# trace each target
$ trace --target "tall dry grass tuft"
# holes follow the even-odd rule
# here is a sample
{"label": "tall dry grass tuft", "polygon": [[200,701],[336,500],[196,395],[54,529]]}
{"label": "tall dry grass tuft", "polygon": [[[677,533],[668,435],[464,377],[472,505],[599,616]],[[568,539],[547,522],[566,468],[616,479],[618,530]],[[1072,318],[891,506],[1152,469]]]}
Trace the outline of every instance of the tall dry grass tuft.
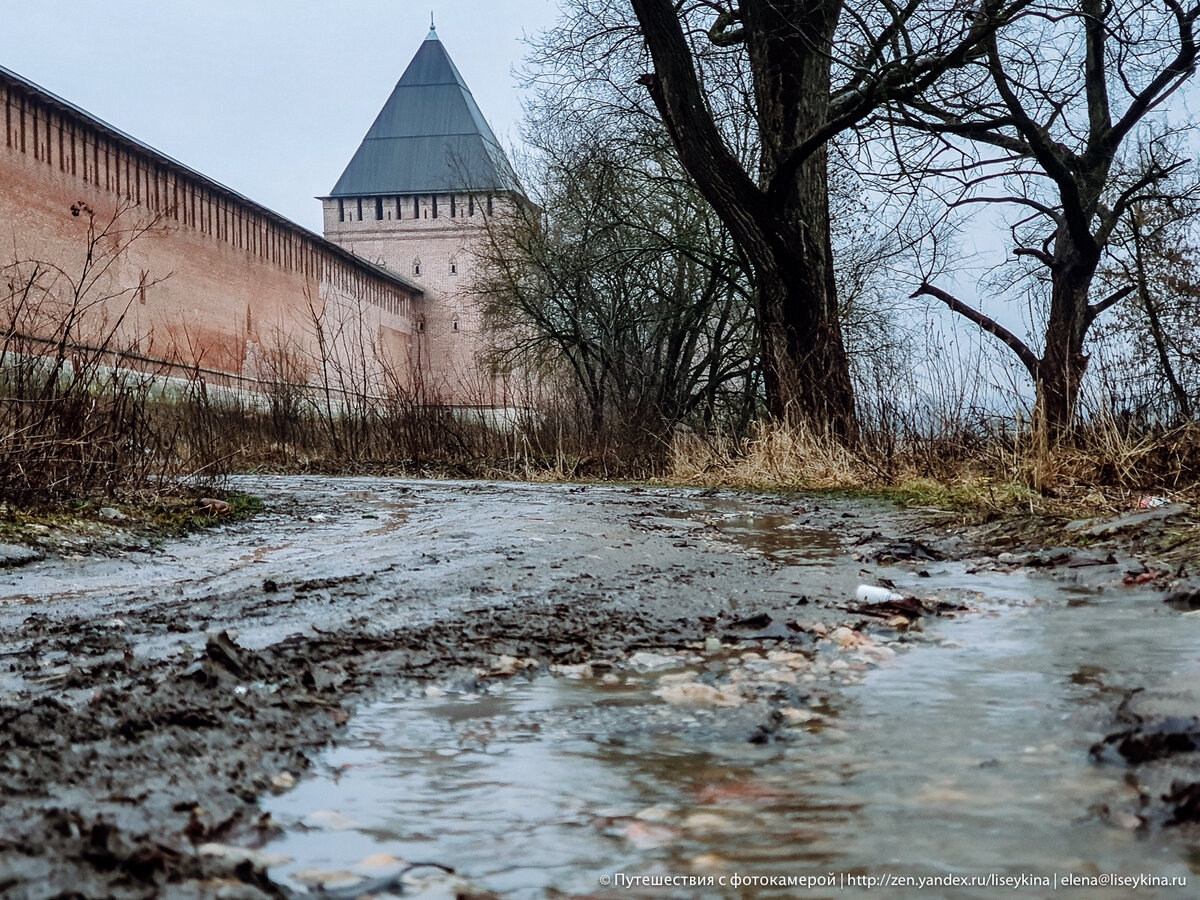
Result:
{"label": "tall dry grass tuft", "polygon": [[671,478],[693,484],[770,490],[835,489],[859,487],[875,482],[875,471],[841,441],[829,435],[820,435],[804,427],[765,422],[755,425],[750,436],[741,439],[720,435],[705,436],[691,432],[680,433],[673,439],[670,449],[669,471]]}

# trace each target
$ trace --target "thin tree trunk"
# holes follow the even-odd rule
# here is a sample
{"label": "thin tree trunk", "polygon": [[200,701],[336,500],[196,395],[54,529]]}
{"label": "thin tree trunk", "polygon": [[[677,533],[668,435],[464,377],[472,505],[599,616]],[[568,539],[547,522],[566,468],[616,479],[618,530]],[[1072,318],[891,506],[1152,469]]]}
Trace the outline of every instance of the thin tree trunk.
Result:
{"label": "thin tree trunk", "polygon": [[1191,405],[1186,391],[1178,379],[1170,359],[1158,312],[1150,294],[1142,250],[1142,235],[1136,212],[1131,210],[1129,218],[1133,238],[1135,271],[1138,293],[1149,322],[1151,334],[1162,370],[1181,413],[1185,421],[1190,421],[1192,417]]}

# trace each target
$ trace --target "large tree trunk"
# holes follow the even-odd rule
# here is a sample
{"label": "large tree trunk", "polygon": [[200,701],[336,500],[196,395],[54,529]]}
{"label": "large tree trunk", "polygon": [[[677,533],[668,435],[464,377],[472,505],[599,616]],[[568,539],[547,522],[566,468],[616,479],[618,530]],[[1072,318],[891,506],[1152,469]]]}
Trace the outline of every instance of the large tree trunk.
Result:
{"label": "large tree trunk", "polygon": [[774,417],[804,421],[845,438],[855,437],[856,423],[852,384],[838,314],[829,224],[827,154],[823,146],[808,154],[799,167],[789,166],[793,153],[826,122],[829,102],[829,46],[841,7],[840,0],[746,0],[741,5],[758,109],[762,162],[759,181],[751,179],[726,147],[706,107],[677,14],[670,0],[631,0],[655,64],[655,74],[645,80],[684,165],[746,255],[753,269],[768,408]]}
{"label": "large tree trunk", "polygon": [[767,227],[765,252],[750,254],[756,275],[758,314],[771,414],[775,417],[804,421],[850,439],[855,433],[854,399],[850,371],[838,314],[825,184],[825,154],[822,149],[804,168],[802,178],[807,196],[793,206],[794,214]]}
{"label": "large tree trunk", "polygon": [[1037,388],[1037,413],[1048,440],[1053,445],[1072,427],[1078,403],[1080,385],[1087,369],[1089,358],[1083,349],[1087,332],[1095,315],[1088,301],[1090,289],[1099,263],[1098,254],[1079,249],[1065,228],[1061,228],[1056,241],[1052,271],[1051,309],[1047,322],[1044,351],[1038,367]]}

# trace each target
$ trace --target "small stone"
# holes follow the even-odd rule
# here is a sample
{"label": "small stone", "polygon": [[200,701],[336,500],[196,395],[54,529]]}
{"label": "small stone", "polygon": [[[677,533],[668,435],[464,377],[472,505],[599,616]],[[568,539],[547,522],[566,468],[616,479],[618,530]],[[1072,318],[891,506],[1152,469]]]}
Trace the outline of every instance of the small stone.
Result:
{"label": "small stone", "polygon": [[695,681],[698,676],[696,672],[691,671],[663,674],[659,679],[659,684],[677,684]]}
{"label": "small stone", "polygon": [[388,853],[377,853],[369,856],[360,861],[354,868],[359,871],[366,870],[368,874],[377,875],[382,871],[393,870],[408,865],[407,861]]}
{"label": "small stone", "polygon": [[506,654],[498,657],[496,664],[487,674],[494,676],[506,677],[515,674],[517,670],[536,667],[538,663],[536,659],[528,658],[518,658]]}
{"label": "small stone", "polygon": [[302,819],[302,824],[309,828],[337,831],[345,830],[355,827],[357,823],[353,820],[333,810],[320,810],[309,814]]}
{"label": "small stone", "polygon": [[683,684],[666,685],[653,692],[669,705],[691,707],[721,707],[725,708],[741,706],[745,701],[740,695],[705,684],[691,682]]}
{"label": "small stone", "polygon": [[650,670],[669,667],[677,665],[678,661],[676,657],[652,653],[644,651],[635,652],[627,661],[631,667],[641,670]]}
{"label": "small stone", "polygon": [[719,638],[713,636],[705,638],[704,647],[705,652],[710,653],[716,653],[721,651],[722,647],[722,643]]}
{"label": "small stone", "polygon": [[248,862],[257,867],[262,868],[284,865],[292,861],[291,857],[281,854],[271,854],[247,848],[215,843],[204,843],[197,848],[197,852],[201,855],[224,859],[237,863]]}
{"label": "small stone", "polygon": [[12,544],[0,544],[0,567],[25,565],[42,559],[45,555],[40,550]]}
{"label": "small stone", "polygon": [[808,710],[804,710],[792,707],[783,707],[779,711],[785,722],[790,725],[799,725],[821,718],[818,714]]}
{"label": "small stone", "polygon": [[1142,819],[1135,815],[1126,813],[1116,817],[1115,822],[1116,825],[1127,830],[1137,830],[1144,824]]}
{"label": "small stone", "polygon": [[116,508],[110,507],[101,507],[98,512],[99,516],[103,519],[111,521],[120,521],[127,520],[128,516]]}
{"label": "small stone", "polygon": [[272,790],[277,793],[282,793],[291,790],[296,785],[296,779],[291,773],[285,771],[275,776],[271,781]]}
{"label": "small stone", "polygon": [[796,684],[798,681],[798,676],[796,672],[789,669],[775,669],[765,673],[761,676],[764,680],[778,683],[791,684]]}
{"label": "small stone", "polygon": [[672,811],[663,807],[654,806],[642,810],[635,814],[634,818],[644,821],[657,822],[668,821],[671,817]]}
{"label": "small stone", "polygon": [[41,535],[48,535],[51,530],[48,526],[34,523],[36,524],[29,524],[25,526],[25,530],[34,534]]}
{"label": "small stone", "polygon": [[331,871],[326,871],[311,867],[307,867],[291,875],[291,878],[305,884],[318,885],[323,888],[349,887],[356,885],[365,880],[363,876],[345,870]]}
{"label": "small stone", "polygon": [[691,830],[716,831],[730,831],[730,824],[727,819],[717,814],[705,812],[696,812],[688,816],[682,823],[684,828]]}
{"label": "small stone", "polygon": [[594,671],[590,663],[572,664],[571,665],[561,664],[555,664],[550,667],[552,673],[559,676],[576,679],[589,678],[593,677]]}

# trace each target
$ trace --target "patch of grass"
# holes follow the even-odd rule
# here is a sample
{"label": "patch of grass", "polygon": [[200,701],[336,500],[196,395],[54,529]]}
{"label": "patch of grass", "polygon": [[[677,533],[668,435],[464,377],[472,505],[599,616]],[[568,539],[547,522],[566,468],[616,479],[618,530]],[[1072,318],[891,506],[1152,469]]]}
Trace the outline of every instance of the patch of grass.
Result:
{"label": "patch of grass", "polygon": [[[178,537],[252,517],[263,510],[262,500],[256,496],[235,492],[214,492],[206,495],[229,503],[233,508],[231,513],[221,516],[212,515],[199,502],[200,496],[173,496],[138,499],[82,498],[51,505],[28,508],[5,505],[0,508],[0,541],[26,544],[41,543],[47,538],[98,545],[132,536],[158,541],[170,537]],[[121,518],[103,516],[101,510],[115,510]]]}

